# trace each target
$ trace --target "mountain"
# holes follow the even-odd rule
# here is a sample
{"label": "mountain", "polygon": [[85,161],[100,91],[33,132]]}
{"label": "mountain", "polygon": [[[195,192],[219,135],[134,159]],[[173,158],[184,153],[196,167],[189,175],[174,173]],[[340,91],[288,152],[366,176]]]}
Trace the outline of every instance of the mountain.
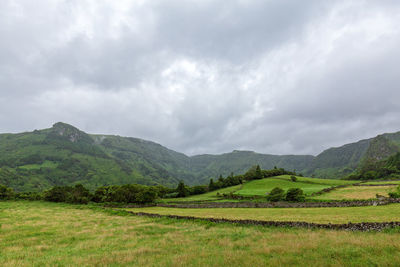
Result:
{"label": "mountain", "polygon": [[374,162],[382,160],[400,151],[400,133],[385,134],[336,148],[331,148],[324,151],[316,157],[309,155],[277,155],[261,154],[250,151],[236,151],[219,155],[199,155],[190,157],[153,142],[135,138],[110,135],[88,134],[70,125],[61,122],[54,124],[52,128],[16,134],[0,134],[0,184],[4,184],[18,191],[38,191],[49,188],[55,185],[68,185],[80,183],[91,189],[104,185],[135,183],[150,185],[176,186],[181,179],[188,185],[206,184],[210,178],[215,178],[220,175],[227,176],[232,172],[236,174],[244,173],[252,166],[258,164],[264,169],[270,169],[274,166],[324,178],[338,178],[346,176]]}
{"label": "mountain", "polygon": [[149,184],[162,184],[168,186],[175,186],[181,179],[188,183],[198,183],[195,177],[186,171],[189,158],[183,154],[175,152],[155,143],[134,138],[126,138],[117,136],[97,135],[89,135],[70,125],[63,123],[55,123],[52,128],[19,134],[0,134],[0,184],[5,184],[17,190],[29,190],[38,191],[56,185],[65,185],[80,183],[90,188],[94,188],[103,185],[132,183]]}
{"label": "mountain", "polygon": [[357,142],[344,145],[340,147],[327,149],[315,157],[311,163],[311,165],[303,171],[305,174],[323,178],[339,178],[344,177],[363,168],[363,166],[385,159],[394,154],[400,151],[400,132],[394,133],[386,133],[373,138],[362,140]]}
{"label": "mountain", "polygon": [[218,176],[220,174],[227,176],[232,172],[236,174],[245,173],[250,167],[258,164],[263,169],[271,169],[276,166],[290,170],[303,170],[310,164],[314,157],[310,155],[277,155],[261,154],[250,151],[238,151],[236,150],[232,152],[219,155],[200,155],[191,157],[190,162],[190,171],[196,175],[203,178],[214,177]]}

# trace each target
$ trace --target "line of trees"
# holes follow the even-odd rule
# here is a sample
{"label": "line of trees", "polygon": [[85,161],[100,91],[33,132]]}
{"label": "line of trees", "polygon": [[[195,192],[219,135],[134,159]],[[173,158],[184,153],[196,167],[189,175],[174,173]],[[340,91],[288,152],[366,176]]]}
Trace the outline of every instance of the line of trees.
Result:
{"label": "line of trees", "polygon": [[199,185],[190,187],[186,185],[181,181],[175,189],[168,188],[160,185],[156,186],[148,186],[135,184],[103,186],[98,188],[92,193],[80,183],[74,186],[56,186],[42,193],[28,192],[20,193],[16,193],[11,189],[4,186],[0,185],[0,199],[15,199],[38,200],[42,200],[54,202],[63,202],[70,203],[85,204],[91,201],[102,203],[108,202],[145,204],[154,202],[157,198],[188,197],[186,196],[202,194],[207,192],[241,184],[245,181],[260,179],[282,175],[296,175],[296,173],[284,170],[283,168],[276,168],[269,170],[262,170],[259,165],[255,165],[248,170],[244,175],[235,175],[232,173],[225,178],[221,174],[217,180],[211,179],[208,185]]}
{"label": "line of trees", "polygon": [[53,202],[63,202],[77,204],[86,204],[91,201],[99,203],[113,202],[120,203],[130,203],[145,204],[154,202],[157,197],[161,197],[173,190],[160,186],[149,186],[133,184],[129,184],[120,186],[116,185],[99,187],[93,194],[81,184],[78,184],[74,186],[55,186],[48,190],[41,193],[28,192],[20,193],[15,193],[12,189],[0,184],[0,200],[22,199],[27,200],[43,200]]}

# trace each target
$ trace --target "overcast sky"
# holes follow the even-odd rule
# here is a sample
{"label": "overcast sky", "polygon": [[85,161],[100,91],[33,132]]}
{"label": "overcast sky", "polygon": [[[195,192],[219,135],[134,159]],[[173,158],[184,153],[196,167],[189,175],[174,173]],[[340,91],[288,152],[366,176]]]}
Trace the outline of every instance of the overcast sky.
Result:
{"label": "overcast sky", "polygon": [[387,132],[400,131],[400,1],[360,1],[238,0],[234,1],[192,0],[132,0],[0,0],[0,132],[18,132],[51,127],[54,122],[63,121],[90,133],[103,133],[137,137],[154,141],[173,149],[190,155],[204,153],[221,153],[239,149],[275,154],[318,154],[324,149]]}

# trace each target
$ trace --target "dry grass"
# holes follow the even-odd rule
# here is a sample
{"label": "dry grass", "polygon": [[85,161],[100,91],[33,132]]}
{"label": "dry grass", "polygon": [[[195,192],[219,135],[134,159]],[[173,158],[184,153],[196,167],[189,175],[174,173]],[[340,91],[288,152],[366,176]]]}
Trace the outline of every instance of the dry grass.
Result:
{"label": "dry grass", "polygon": [[192,216],[202,218],[215,218],[238,219],[249,219],[269,221],[304,221],[308,222],[321,223],[376,222],[400,221],[400,204],[390,204],[392,205],[379,206],[332,208],[215,208],[205,209],[183,208],[175,208],[155,207],[126,209],[130,211],[162,214],[188,216]]}
{"label": "dry grass", "polygon": [[0,202],[0,266],[221,266],[225,265],[238,266],[303,266],[307,265],[318,266],[398,266],[400,262],[400,234],[395,232],[383,233],[368,233],[336,231],[254,227],[235,226],[224,224],[214,224],[164,219],[155,219],[142,217],[110,215],[96,210],[80,209],[75,206],[35,202]]}
{"label": "dry grass", "polygon": [[376,198],[376,194],[387,196],[389,192],[395,191],[397,186],[389,185],[387,186],[351,186],[343,188],[336,189],[328,193],[323,194],[319,196],[313,197],[315,199],[319,199],[328,200],[332,199],[336,200],[353,199],[369,199]]}

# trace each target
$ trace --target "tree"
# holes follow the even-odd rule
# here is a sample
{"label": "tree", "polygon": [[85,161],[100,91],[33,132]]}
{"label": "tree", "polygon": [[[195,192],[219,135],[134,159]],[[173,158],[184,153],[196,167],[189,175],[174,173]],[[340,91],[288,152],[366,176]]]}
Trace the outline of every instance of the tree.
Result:
{"label": "tree", "polygon": [[209,186],[209,191],[212,191],[217,189],[215,184],[213,180],[214,179],[210,179],[209,185],[208,188]]}
{"label": "tree", "polygon": [[157,196],[157,194],[155,190],[151,188],[146,188],[142,190],[136,195],[136,202],[141,204],[150,203],[154,202]]}
{"label": "tree", "polygon": [[286,195],[286,199],[287,201],[298,202],[304,201],[305,199],[304,193],[302,189],[298,188],[291,188],[287,191]]}
{"label": "tree", "polygon": [[284,190],[278,187],[275,187],[267,196],[267,200],[274,202],[280,201],[284,199],[285,195]]}
{"label": "tree", "polygon": [[12,189],[0,184],[0,200],[8,200],[13,198],[14,197],[14,193],[13,189]]}
{"label": "tree", "polygon": [[297,177],[293,175],[290,177],[293,182],[296,182],[297,181]]}
{"label": "tree", "polygon": [[177,190],[176,190],[178,193],[177,197],[185,197],[189,195],[188,189],[186,187],[183,181],[181,181],[178,185]]}
{"label": "tree", "polygon": [[259,165],[257,165],[256,168],[255,172],[255,176],[254,179],[262,179],[263,177],[263,175],[261,169]]}

